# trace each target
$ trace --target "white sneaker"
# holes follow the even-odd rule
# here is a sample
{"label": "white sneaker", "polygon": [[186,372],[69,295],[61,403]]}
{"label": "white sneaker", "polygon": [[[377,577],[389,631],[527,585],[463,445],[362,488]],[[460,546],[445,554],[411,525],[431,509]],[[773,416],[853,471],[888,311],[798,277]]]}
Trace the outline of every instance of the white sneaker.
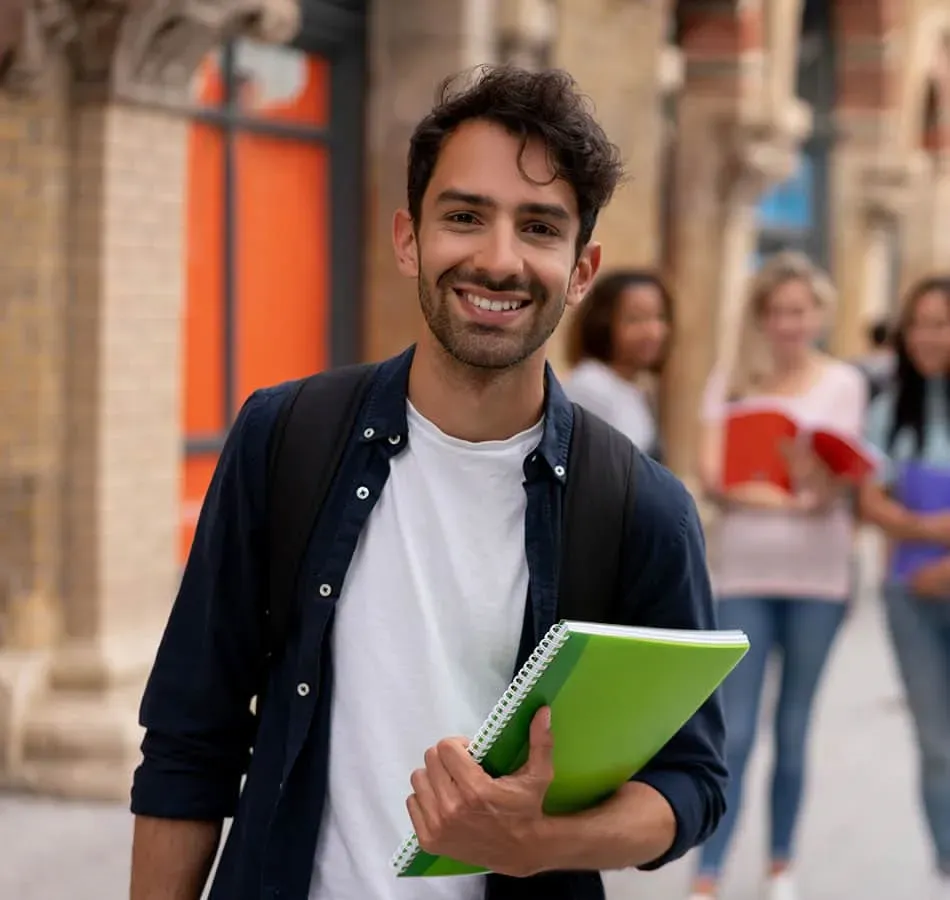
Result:
{"label": "white sneaker", "polygon": [[768,881],[767,896],[769,900],[798,900],[798,893],[795,887],[794,880],[791,874],[787,871],[770,877]]}

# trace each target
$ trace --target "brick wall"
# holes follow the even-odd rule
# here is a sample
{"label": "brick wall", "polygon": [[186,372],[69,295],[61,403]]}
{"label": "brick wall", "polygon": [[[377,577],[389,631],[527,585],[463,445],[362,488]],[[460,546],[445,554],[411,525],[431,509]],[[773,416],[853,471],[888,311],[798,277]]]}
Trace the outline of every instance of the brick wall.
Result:
{"label": "brick wall", "polygon": [[68,443],[66,452],[70,476],[66,498],[68,634],[73,639],[126,640],[137,634],[153,638],[166,613],[175,588],[181,440],[180,398],[185,121],[161,112],[121,105],[89,104],[77,108],[74,168],[74,296],[69,315]]}
{"label": "brick wall", "polygon": [[67,197],[67,112],[65,79],[53,77],[43,95],[31,98],[15,98],[0,94],[0,352],[0,646],[28,647],[49,644],[55,631],[54,607],[58,599],[60,490],[62,481],[61,444],[63,355],[63,312],[65,305],[65,213]]}

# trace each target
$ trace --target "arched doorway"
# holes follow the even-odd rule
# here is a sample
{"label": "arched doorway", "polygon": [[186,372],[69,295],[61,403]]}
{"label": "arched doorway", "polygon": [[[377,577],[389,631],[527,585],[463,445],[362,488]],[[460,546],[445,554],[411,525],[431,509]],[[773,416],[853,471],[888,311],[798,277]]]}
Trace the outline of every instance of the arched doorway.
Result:
{"label": "arched doorway", "polygon": [[248,395],[257,388],[358,359],[360,346],[362,161],[366,55],[366,0],[303,0],[303,23],[299,36],[291,46],[272,46],[244,39],[230,43],[206,60],[195,82],[188,164],[183,409],[184,455],[180,541],[182,559],[190,548],[198,513],[229,426]]}

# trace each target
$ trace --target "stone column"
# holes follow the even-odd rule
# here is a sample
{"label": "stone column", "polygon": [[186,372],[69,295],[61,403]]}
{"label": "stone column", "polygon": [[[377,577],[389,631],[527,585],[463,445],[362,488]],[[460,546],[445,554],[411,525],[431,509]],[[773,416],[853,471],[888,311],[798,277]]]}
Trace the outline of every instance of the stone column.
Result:
{"label": "stone column", "polygon": [[639,3],[618,3],[613,0],[562,0],[559,6],[554,63],[570,72],[593,101],[599,119],[610,137],[622,150],[629,177],[598,222],[596,237],[604,246],[604,267],[656,264],[659,253],[659,179],[660,95],[659,84],[669,5],[663,2]]}
{"label": "stone column", "polygon": [[875,241],[866,199],[872,193],[889,193],[906,188],[908,174],[906,156],[900,145],[896,104],[898,95],[893,48],[898,37],[896,5],[882,0],[860,4],[842,2],[835,4],[835,25],[838,56],[836,119],[841,137],[831,157],[831,245],[833,250],[832,273],[838,290],[839,304],[830,343],[831,352],[846,358],[863,351],[864,310],[875,289],[867,281],[874,268],[868,264],[869,249],[873,259]]}
{"label": "stone column", "polygon": [[934,270],[946,273],[950,270],[950,141],[935,156],[935,182],[933,194],[934,204],[933,235]]}
{"label": "stone column", "polygon": [[663,424],[670,466],[693,488],[701,397],[714,360],[728,358],[732,352],[755,241],[754,206],[764,188],[792,173],[797,145],[811,127],[808,111],[780,88],[788,80],[767,65],[764,53],[762,7],[755,3],[712,6],[700,2],[681,4],[685,83],[679,102],[671,259],[677,305],[674,350],[664,379]]}
{"label": "stone column", "polygon": [[68,131],[68,78],[62,61],[56,59],[55,32],[43,32],[32,7],[12,1],[0,9],[0,299],[0,390],[3,394],[3,415],[0,419],[0,779],[21,759],[23,724],[30,698],[42,681],[45,664],[61,630],[61,489],[63,482],[63,317],[66,304],[66,230]]}
{"label": "stone column", "polygon": [[396,271],[392,245],[392,220],[395,210],[406,205],[406,164],[409,141],[416,124],[431,108],[441,80],[478,64],[494,62],[496,50],[494,8],[490,0],[414,0],[410,3],[378,3],[370,19],[370,63],[373,74],[368,107],[368,132],[369,212],[367,296],[365,302],[364,356],[375,361],[399,351],[414,340],[421,322],[416,286]]}
{"label": "stone column", "polygon": [[742,17],[730,3],[711,9],[700,2],[679,4],[681,43],[684,61],[684,83],[678,100],[668,257],[672,288],[676,299],[674,342],[662,385],[662,424],[669,466],[693,488],[700,398],[713,361],[725,269],[723,263],[727,222],[732,221],[730,244],[741,243],[742,214],[736,205],[730,210],[738,175],[735,135],[745,88],[742,76]]}
{"label": "stone column", "polygon": [[692,93],[687,79],[687,89],[679,104],[673,194],[670,263],[672,273],[671,284],[677,303],[675,313],[675,340],[663,379],[662,418],[668,465],[693,488],[691,477],[694,470],[700,398],[713,360],[723,273],[724,236],[727,213],[723,185],[730,163],[730,153],[720,137],[722,117],[731,115],[730,104]]}
{"label": "stone column", "polygon": [[[889,317],[893,304],[892,288],[893,288],[892,258],[893,242],[897,234],[897,218],[884,211],[869,214],[867,247],[865,257],[865,282],[867,286],[862,313],[861,336],[865,336],[870,325]],[[862,350],[871,350],[870,346],[863,341]]]}
{"label": "stone column", "polygon": [[940,252],[939,245],[946,251],[949,238],[944,230],[950,224],[947,220],[946,205],[949,199],[945,186],[946,178],[937,155],[920,151],[915,158],[916,163],[907,187],[908,197],[905,214],[898,223],[901,254],[900,292],[902,296],[916,282],[943,268],[948,255]]}
{"label": "stone column", "polygon": [[[663,54],[669,6],[668,0],[646,3],[617,3],[612,0],[562,0],[558,5],[557,27],[554,42],[554,64],[569,71],[595,106],[597,117],[623,154],[628,177],[601,215],[593,238],[603,245],[602,271],[629,266],[657,266],[660,261],[660,154],[662,146],[661,79],[670,62]],[[571,321],[568,314],[549,345],[549,358],[559,371],[567,369],[564,358],[565,338]]]}
{"label": "stone column", "polygon": [[555,0],[510,0],[497,6],[497,56],[499,61],[533,70],[541,69],[549,65],[552,60],[557,32],[556,21],[557,12]]}
{"label": "stone column", "polygon": [[[865,332],[872,312],[884,305],[882,294],[889,295],[892,290],[889,258],[892,233],[907,227],[907,216],[919,215],[909,199],[917,192],[912,187],[920,176],[915,174],[913,163],[906,158],[880,156],[875,149],[853,138],[834,151],[832,201],[833,274],[838,288],[839,302],[830,343],[830,351],[842,358],[853,358],[866,350]],[[902,280],[927,264],[923,260],[929,257],[928,242],[921,245],[914,242],[909,259],[905,257]],[[920,221],[925,233],[932,219],[925,217]]]}
{"label": "stone column", "polygon": [[[32,698],[23,721],[22,756],[11,777],[20,784],[44,792],[87,797],[126,799],[140,739],[137,717],[138,700],[178,583],[177,538],[181,441],[180,424],[183,237],[187,121],[173,108],[184,100],[193,69],[222,36],[238,33],[244,18],[274,26],[277,40],[292,36],[297,24],[295,7],[253,17],[246,4],[210,8],[206,4],[173,16],[163,4],[137,6],[127,14],[111,4],[89,8],[78,22],[72,101],[69,230],[70,301],[66,317],[65,452],[62,637],[51,660],[45,687]],[[115,43],[103,43],[102,35],[116,35]]]}

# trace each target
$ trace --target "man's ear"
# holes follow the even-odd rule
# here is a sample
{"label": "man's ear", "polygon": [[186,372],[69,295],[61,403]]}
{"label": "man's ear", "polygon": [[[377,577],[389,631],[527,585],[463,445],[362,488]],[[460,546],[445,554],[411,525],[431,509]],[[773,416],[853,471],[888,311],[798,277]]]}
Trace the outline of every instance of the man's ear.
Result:
{"label": "man's ear", "polygon": [[600,243],[590,242],[583,249],[576,263],[567,294],[566,303],[568,307],[575,307],[580,304],[593,283],[601,264],[602,249]]}
{"label": "man's ear", "polygon": [[419,276],[419,262],[418,245],[416,237],[415,225],[409,212],[405,209],[400,209],[394,214],[393,223],[393,245],[397,266],[401,274],[408,277],[415,278]]}

